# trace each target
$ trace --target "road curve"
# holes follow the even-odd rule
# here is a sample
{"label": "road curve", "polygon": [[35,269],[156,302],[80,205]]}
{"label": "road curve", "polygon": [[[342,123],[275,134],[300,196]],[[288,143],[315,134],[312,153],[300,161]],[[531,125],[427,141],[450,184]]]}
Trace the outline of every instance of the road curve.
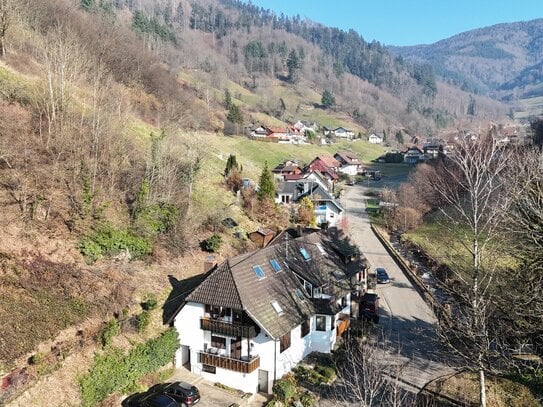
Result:
{"label": "road curve", "polygon": [[394,357],[407,364],[402,374],[402,380],[415,387],[420,389],[428,382],[440,376],[452,373],[454,370],[446,365],[446,352],[439,343],[435,330],[436,317],[431,309],[419,294],[410,281],[403,273],[371,230],[369,218],[365,210],[365,189],[361,184],[346,188],[342,203],[346,211],[348,232],[369,262],[372,271],[377,267],[384,267],[387,271],[391,278],[391,283],[378,285],[377,292],[380,297],[380,319],[379,326],[383,331],[383,335],[389,342],[392,350],[391,355],[400,353]]}

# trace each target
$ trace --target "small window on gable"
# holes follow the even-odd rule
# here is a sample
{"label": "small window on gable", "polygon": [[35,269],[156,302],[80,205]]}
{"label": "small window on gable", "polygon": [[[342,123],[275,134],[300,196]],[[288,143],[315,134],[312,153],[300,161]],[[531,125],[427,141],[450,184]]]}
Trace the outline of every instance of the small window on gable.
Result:
{"label": "small window on gable", "polygon": [[281,265],[279,263],[276,259],[272,259],[271,258],[270,263],[275,272],[279,272],[282,271]]}
{"label": "small window on gable", "polygon": [[272,306],[277,313],[277,314],[281,315],[283,312],[282,308],[276,300],[273,300],[271,303]]}
{"label": "small window on gable", "polygon": [[309,254],[305,248],[300,248],[299,250],[304,260],[307,261],[311,258]]}
{"label": "small window on gable", "polygon": [[259,265],[255,265],[254,267],[253,265],[253,270],[259,279],[260,278],[264,278],[265,276],[263,269]]}

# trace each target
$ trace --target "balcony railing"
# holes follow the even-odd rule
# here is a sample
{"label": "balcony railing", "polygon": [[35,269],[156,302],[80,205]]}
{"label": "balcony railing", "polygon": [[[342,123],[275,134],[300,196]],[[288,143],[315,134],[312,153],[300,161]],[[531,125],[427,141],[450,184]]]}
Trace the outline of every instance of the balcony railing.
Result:
{"label": "balcony railing", "polygon": [[247,325],[236,323],[232,323],[216,319],[208,318],[201,318],[200,329],[229,336],[236,337],[249,338],[253,338],[257,336],[256,327],[251,325]]}
{"label": "balcony railing", "polygon": [[235,359],[227,357],[203,352],[199,352],[199,361],[200,363],[217,367],[224,369],[242,373],[251,373],[260,367],[260,360],[259,356],[254,357],[247,361],[239,359]]}

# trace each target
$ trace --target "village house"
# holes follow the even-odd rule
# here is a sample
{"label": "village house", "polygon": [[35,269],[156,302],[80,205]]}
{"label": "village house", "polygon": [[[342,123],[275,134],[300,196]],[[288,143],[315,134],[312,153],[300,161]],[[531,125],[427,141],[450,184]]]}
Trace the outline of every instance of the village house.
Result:
{"label": "village house", "polygon": [[352,139],[354,136],[354,132],[350,130],[346,129],[342,127],[339,127],[333,130],[333,134],[335,137],[342,138]]}
{"label": "village house", "polygon": [[275,202],[279,204],[299,204],[304,197],[308,197],[313,202],[316,222],[319,227],[338,227],[343,218],[344,210],[337,200],[329,193],[327,189],[320,184],[309,180],[300,180],[296,182],[283,182],[278,184],[276,188],[276,195]]}
{"label": "village house", "polygon": [[412,146],[403,152],[404,158],[404,162],[408,164],[417,164],[425,159],[425,157],[424,153],[420,148],[416,146]]}
{"label": "village house", "polygon": [[330,192],[333,188],[333,183],[326,177],[318,171],[314,171],[308,168],[305,168],[303,173],[300,174],[284,175],[281,181],[290,182],[311,182],[319,184],[323,188]]}
{"label": "village house", "polygon": [[267,127],[267,138],[273,138],[278,139],[279,143],[288,143],[297,144],[305,142],[306,138],[303,132],[293,126],[288,125],[283,127]]}
{"label": "village house", "polygon": [[336,182],[338,179],[337,171],[339,170],[340,164],[333,156],[329,155],[320,155],[308,164],[308,168],[314,171],[319,171],[326,177],[333,182]]}
{"label": "village house", "polygon": [[352,176],[359,174],[364,172],[364,167],[361,161],[354,153],[348,152],[338,152],[333,156],[340,164],[339,172]]}
{"label": "village house", "polygon": [[351,295],[361,287],[351,283],[364,281],[368,265],[355,250],[351,249],[352,256],[345,256],[340,248],[350,247],[348,242],[335,242],[336,235],[318,232],[291,239],[288,235],[265,248],[231,258],[211,270],[203,281],[187,296],[173,318],[173,323],[179,334],[180,347],[176,353],[175,362],[176,367],[184,366],[208,380],[250,393],[261,392],[271,393],[274,382],[287,373],[311,352],[331,353],[338,338],[349,326],[351,314]]}
{"label": "village house", "polygon": [[383,141],[383,136],[372,133],[368,138],[368,142],[371,144],[381,144]]}
{"label": "village house", "polygon": [[272,173],[277,176],[281,177],[287,175],[294,175],[302,173],[302,168],[298,162],[294,160],[286,160],[272,169]]}

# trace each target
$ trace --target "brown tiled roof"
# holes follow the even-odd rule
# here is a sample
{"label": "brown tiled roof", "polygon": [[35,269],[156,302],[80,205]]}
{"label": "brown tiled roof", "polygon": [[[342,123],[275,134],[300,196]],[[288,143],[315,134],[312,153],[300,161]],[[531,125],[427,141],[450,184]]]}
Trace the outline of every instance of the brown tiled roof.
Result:
{"label": "brown tiled roof", "polygon": [[[288,332],[317,312],[315,304],[306,296],[296,274],[317,286],[326,285],[332,295],[342,295],[350,289],[346,283],[348,276],[347,269],[324,233],[319,232],[286,241],[280,241],[260,250],[234,257],[223,263],[195,290],[187,297],[187,301],[203,303],[244,310],[271,338],[276,339]],[[281,267],[282,271],[276,272],[270,262],[274,258]],[[260,265],[265,277],[258,277],[253,268]],[[309,262],[303,258],[300,248],[305,249],[310,256]],[[278,313],[271,302],[277,302],[282,311]]]}
{"label": "brown tiled roof", "polygon": [[331,155],[318,155],[320,156],[316,157],[316,160],[320,159],[326,166],[332,168],[339,167],[340,163]]}
{"label": "brown tiled roof", "polygon": [[341,160],[347,164],[361,164],[361,162],[357,156],[353,153],[349,152],[337,152],[335,156],[339,156]]}

